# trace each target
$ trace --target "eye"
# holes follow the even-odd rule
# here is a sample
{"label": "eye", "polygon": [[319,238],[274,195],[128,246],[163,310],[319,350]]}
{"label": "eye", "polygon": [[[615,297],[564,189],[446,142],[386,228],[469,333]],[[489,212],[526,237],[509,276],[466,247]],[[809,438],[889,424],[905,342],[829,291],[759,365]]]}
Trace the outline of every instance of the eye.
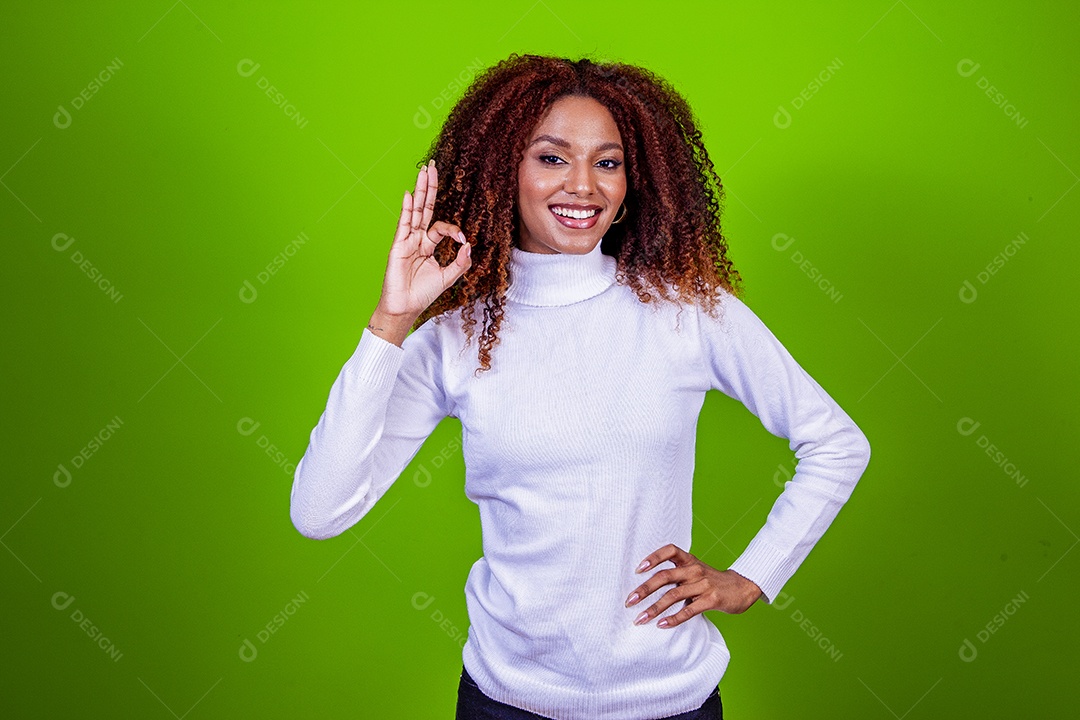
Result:
{"label": "eye", "polygon": [[[550,165],[557,164],[554,162],[549,162],[549,160],[555,160],[553,161],[564,162],[558,156],[552,155],[542,155],[537,157],[542,163]],[[599,161],[599,163],[609,163],[609,165],[601,166],[605,169],[615,169],[622,165],[622,162],[614,159],[607,159]]]}

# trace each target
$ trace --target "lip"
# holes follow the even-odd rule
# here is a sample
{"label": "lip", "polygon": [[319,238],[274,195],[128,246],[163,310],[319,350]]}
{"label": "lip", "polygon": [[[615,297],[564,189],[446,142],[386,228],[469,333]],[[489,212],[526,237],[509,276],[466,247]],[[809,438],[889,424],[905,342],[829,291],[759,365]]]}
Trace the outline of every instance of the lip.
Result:
{"label": "lip", "polygon": [[[574,229],[589,229],[596,225],[600,216],[604,210],[599,206],[590,204],[586,205],[557,203],[549,206],[549,212],[562,226]],[[559,207],[577,210],[587,210],[596,209],[598,212],[589,218],[579,219],[564,217],[553,212],[554,207]]]}
{"label": "lip", "polygon": [[549,205],[549,209],[555,207],[561,207],[576,210],[588,210],[593,209],[602,210],[601,206],[593,204],[584,204],[562,203],[557,203]]}

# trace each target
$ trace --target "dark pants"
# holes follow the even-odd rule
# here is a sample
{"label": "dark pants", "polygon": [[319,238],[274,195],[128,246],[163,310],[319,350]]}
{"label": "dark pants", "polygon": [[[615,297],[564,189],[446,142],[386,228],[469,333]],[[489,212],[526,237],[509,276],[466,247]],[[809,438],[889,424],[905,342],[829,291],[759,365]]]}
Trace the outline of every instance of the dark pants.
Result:
{"label": "dark pants", "polygon": [[[463,666],[459,686],[455,720],[551,720],[544,716],[511,706],[491,699],[481,691]],[[698,709],[667,717],[661,720],[723,720],[722,706],[717,686]]]}

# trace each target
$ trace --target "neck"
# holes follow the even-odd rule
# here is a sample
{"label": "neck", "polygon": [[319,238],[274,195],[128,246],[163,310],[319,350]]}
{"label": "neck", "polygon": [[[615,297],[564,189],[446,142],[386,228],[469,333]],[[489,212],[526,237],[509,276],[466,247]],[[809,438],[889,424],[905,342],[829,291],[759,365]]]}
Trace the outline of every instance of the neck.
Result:
{"label": "neck", "polygon": [[578,255],[562,253],[545,254],[524,251],[515,246],[511,246],[510,269],[510,285],[506,294],[507,299],[524,305],[541,306],[559,306],[572,304],[592,297],[604,291],[614,283],[617,264],[616,258],[602,254],[599,240],[591,251]]}

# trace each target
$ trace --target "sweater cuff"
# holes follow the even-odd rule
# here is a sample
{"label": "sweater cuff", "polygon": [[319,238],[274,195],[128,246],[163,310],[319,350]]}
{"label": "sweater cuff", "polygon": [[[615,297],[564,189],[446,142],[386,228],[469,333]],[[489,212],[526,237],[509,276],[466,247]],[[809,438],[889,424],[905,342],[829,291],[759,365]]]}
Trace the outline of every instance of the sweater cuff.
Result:
{"label": "sweater cuff", "polygon": [[728,568],[758,585],[763,594],[764,599],[769,605],[773,602],[788,579],[794,574],[799,564],[758,536],[755,536],[744,551]]}
{"label": "sweater cuff", "polygon": [[344,368],[351,376],[359,378],[377,386],[390,386],[396,378],[403,359],[404,349],[374,334],[369,329],[364,328],[359,342],[353,354],[346,362]]}

